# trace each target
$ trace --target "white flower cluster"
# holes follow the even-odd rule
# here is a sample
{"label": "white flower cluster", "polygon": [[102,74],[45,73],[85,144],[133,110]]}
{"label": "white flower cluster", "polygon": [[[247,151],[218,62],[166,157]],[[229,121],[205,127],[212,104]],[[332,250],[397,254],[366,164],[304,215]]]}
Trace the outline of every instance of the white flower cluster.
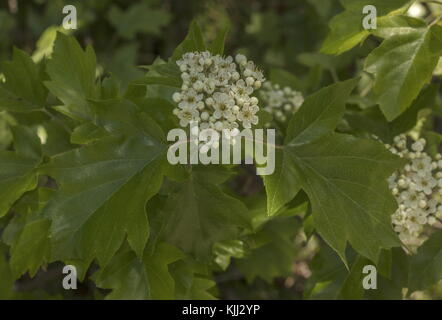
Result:
{"label": "white flower cluster", "polygon": [[242,127],[247,128],[257,124],[259,120],[256,114],[259,110],[257,97],[252,96],[254,90],[260,88],[265,79],[262,72],[258,70],[253,62],[248,60],[244,55],[238,54],[234,59],[230,56],[225,57],[214,55],[207,51],[202,52],[190,52],[185,54],[177,63],[181,71],[182,84],[181,91],[173,93],[173,100],[178,104],[178,108],[174,109],[174,113],[180,120],[180,126],[185,127],[194,121],[198,122],[200,130],[213,129],[221,132],[225,129],[231,130]]}
{"label": "white flower cluster", "polygon": [[425,240],[423,232],[426,226],[430,226],[435,225],[438,219],[442,218],[442,155],[438,153],[435,159],[423,151],[426,143],[425,139],[420,139],[411,143],[411,151],[407,146],[407,139],[405,135],[395,137],[393,146],[387,145],[391,152],[409,161],[404,168],[393,174],[389,179],[389,186],[398,203],[398,209],[392,216],[392,223],[402,242],[408,247],[413,250],[420,246]]}
{"label": "white flower cluster", "polygon": [[290,119],[291,115],[297,111],[304,102],[304,98],[301,92],[296,91],[288,87],[281,88],[278,84],[274,84],[270,82],[266,82],[263,86],[262,90],[260,90],[260,97],[262,101],[264,106],[264,110],[272,114],[277,121],[284,122],[288,119]]}

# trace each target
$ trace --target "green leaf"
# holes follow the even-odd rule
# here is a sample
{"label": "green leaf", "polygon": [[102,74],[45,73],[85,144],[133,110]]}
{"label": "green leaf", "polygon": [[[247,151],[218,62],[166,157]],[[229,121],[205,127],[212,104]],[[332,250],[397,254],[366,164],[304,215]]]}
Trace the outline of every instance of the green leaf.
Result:
{"label": "green leaf", "polygon": [[345,109],[345,104],[350,94],[357,84],[358,78],[338,83],[325,88],[310,96],[306,99],[302,107],[289,123],[285,140],[285,144],[292,146],[296,146],[306,144],[312,142],[334,130],[344,113]]}
{"label": "green leaf", "polygon": [[305,84],[299,78],[283,69],[278,69],[274,68],[270,70],[270,73],[269,78],[272,83],[278,84],[283,87],[289,87],[294,89],[297,90],[303,91],[305,88]]}
{"label": "green leaf", "polygon": [[188,52],[201,51],[205,51],[206,47],[204,39],[201,30],[196,21],[193,21],[190,25],[188,34],[182,43],[178,45],[178,46],[173,53],[172,57],[172,61],[179,60],[184,54]]}
{"label": "green leaf", "polygon": [[[105,70],[112,73],[112,78],[115,74],[115,76],[121,84],[121,87],[124,88],[134,79],[140,78],[144,72],[139,68],[138,63],[139,56],[138,58],[139,45],[133,41],[126,44],[116,47],[112,54],[105,57],[104,66]],[[114,98],[118,97],[115,94],[113,97]],[[106,89],[103,87],[102,91]],[[103,97],[103,91],[102,94]]]}
{"label": "green leaf", "polygon": [[293,166],[293,162],[290,158],[290,154],[286,153],[282,150],[277,149],[275,153],[275,171],[272,175],[264,176],[263,178],[267,196],[267,211],[269,215],[274,215],[288,202],[295,197],[301,189],[301,185],[297,175],[296,169]]}
{"label": "green leaf", "polygon": [[47,72],[50,77],[51,81],[45,81],[45,85],[50,91],[54,95],[64,104],[66,113],[74,119],[87,120],[91,118],[91,112],[87,100],[94,99],[99,97],[99,88],[95,82],[96,68],[96,57],[94,51],[89,45],[84,52],[81,47],[73,37],[65,35],[59,32],[56,40],[52,57],[47,63]]}
{"label": "green leaf", "polygon": [[403,300],[403,289],[407,287],[408,285],[409,261],[409,257],[402,248],[393,248],[391,251],[391,270],[390,275],[388,278],[384,275],[378,273],[377,290],[368,290],[364,293],[366,293],[366,297],[375,300]]}
{"label": "green leaf", "polygon": [[[141,256],[149,235],[149,226],[145,209],[146,202],[158,192],[162,182],[165,145],[151,133],[153,122],[144,114],[134,114],[125,119],[123,112],[129,112],[120,103],[120,114],[114,114],[110,104],[108,117],[119,117],[123,124],[119,127],[131,126],[130,136],[115,135],[106,137],[94,143],[54,157],[41,171],[54,178],[60,187],[43,211],[43,215],[52,221],[51,234],[54,246],[54,259],[71,259],[89,261],[96,257],[101,265],[105,266],[121,245],[127,235],[129,243],[137,254]],[[123,122],[130,119],[134,122],[127,124]],[[139,122],[133,118],[138,116]]]}
{"label": "green leaf", "polygon": [[126,250],[122,250],[112,259],[107,267],[101,269],[92,277],[99,288],[112,289],[112,292],[105,297],[112,300],[119,299],[129,300],[152,299],[172,299],[175,295],[175,282],[167,267],[172,263],[183,258],[183,254],[176,248],[166,243],[160,243],[155,249],[153,253],[145,254],[142,259],[138,258],[132,251]]}
{"label": "green leaf", "polygon": [[376,6],[378,18],[386,15],[397,9],[403,8],[411,0],[391,0],[387,1],[383,0],[373,0],[369,2],[362,0],[340,0],[341,3],[345,9],[345,11],[336,16],[331,20],[330,25],[331,30],[321,49],[322,52],[328,54],[340,54],[351,49],[359,43],[365,40],[370,35],[370,31],[363,28],[362,21],[366,15],[363,12],[363,8],[368,5]]}
{"label": "green leaf", "polygon": [[38,62],[48,57],[52,54],[53,50],[53,46],[57,36],[57,32],[61,32],[69,35],[70,30],[65,29],[60,24],[59,26],[53,25],[45,29],[36,42],[35,49],[32,55],[33,62]]}
{"label": "green leaf", "polygon": [[6,258],[6,246],[0,244],[0,272],[1,276],[0,287],[0,300],[5,300],[14,298],[15,294],[14,290],[14,277],[12,276],[12,272]]}
{"label": "green leaf", "polygon": [[85,144],[93,142],[105,137],[107,134],[106,130],[90,122],[87,122],[75,128],[71,135],[70,139],[71,143],[78,144]]}
{"label": "green leaf", "polygon": [[[290,121],[286,137],[286,144],[295,145],[301,145],[315,140],[333,130],[343,115],[345,108],[345,102],[353,89],[356,85],[356,80],[351,80],[336,84],[323,89],[307,98],[302,107]],[[264,179],[268,200],[268,213],[271,215],[275,214],[283,205],[292,199],[297,194],[301,187],[296,170],[292,165],[291,155],[278,148],[276,151],[276,162],[275,166],[276,170],[273,175],[265,176]]]}
{"label": "green leaf", "polygon": [[2,240],[10,246],[14,246],[27,223],[28,223],[41,218],[40,213],[47,202],[52,196],[54,191],[55,190],[43,187],[39,187],[23,195],[14,205],[11,209],[14,213],[11,220],[8,223],[2,234]]}
{"label": "green leaf", "polygon": [[271,221],[266,224],[261,231],[251,237],[248,241],[252,246],[256,246],[243,258],[235,260],[235,264],[244,275],[249,283],[258,277],[270,283],[277,277],[290,276],[296,254],[295,242],[294,239],[301,226],[299,222],[296,218],[290,217],[288,218],[279,218]]}
{"label": "green leaf", "polygon": [[116,99],[120,97],[120,82],[112,73],[110,76],[105,78],[102,82],[101,95],[101,99],[105,100],[110,99]]}
{"label": "green leaf", "polygon": [[340,290],[338,295],[338,299],[351,300],[362,299],[364,295],[363,280],[365,276],[363,272],[364,266],[372,264],[369,260],[361,256],[358,256],[352,266],[349,273],[344,282]]}
{"label": "green leaf", "polygon": [[409,285],[409,290],[412,292],[421,289],[425,289],[435,284],[442,279],[442,232],[438,231],[431,236],[418,250],[417,254],[413,255],[410,260]]}
{"label": "green leaf", "polygon": [[216,282],[212,280],[198,277],[195,277],[193,281],[190,293],[188,299],[197,300],[214,300],[216,299],[212,294],[207,291],[211,289],[216,286]]}
{"label": "green leaf", "polygon": [[[264,178],[268,200],[268,210],[270,215],[293,198],[300,188],[306,192],[312,204],[313,221],[316,229],[325,240],[341,257],[345,261],[345,250],[347,242],[357,251],[374,262],[378,261],[380,249],[394,247],[400,244],[391,227],[390,216],[396,209],[396,202],[389,192],[386,179],[404,163],[397,157],[393,155],[381,144],[375,141],[359,139],[345,135],[333,133],[334,126],[338,123],[344,109],[343,103],[356,83],[351,80],[322,90],[308,99],[291,121],[284,146],[276,151],[277,163],[275,173]],[[325,92],[333,92],[332,99],[326,98]]]}
{"label": "green leaf", "polygon": [[381,248],[388,248],[398,246],[399,242],[391,227],[390,216],[396,209],[396,202],[389,192],[386,180],[397,168],[403,165],[402,161],[393,155],[381,144],[370,140],[358,139],[346,135],[336,134],[331,134],[314,143],[299,147],[285,146],[284,156],[287,160],[289,166],[294,166],[298,180],[307,194],[312,204],[313,221],[316,229],[329,245],[338,252],[343,259],[347,241],[358,252],[376,263]]}
{"label": "green leaf", "polygon": [[442,53],[442,27],[434,24],[433,27],[413,29],[407,32],[395,35],[387,39],[367,57],[365,68],[367,72],[375,74],[376,78],[373,90],[381,109],[388,121],[394,120],[409,107],[416,98],[424,85],[430,82],[434,70]]}
{"label": "green leaf", "polygon": [[[345,280],[348,276],[348,271],[335,251],[327,245],[323,244],[315,255],[310,264],[310,267],[312,274],[307,281],[306,285],[306,289],[304,293],[305,298],[312,299],[337,299],[340,291]],[[354,256],[348,257],[349,262],[353,262]]]}
{"label": "green leaf", "polygon": [[18,126],[12,128],[14,139],[15,152],[9,151],[0,151],[0,217],[4,216],[15,202],[26,192],[34,189],[37,185],[37,168],[41,161],[41,151],[40,142],[37,136],[29,129],[25,127]]}
{"label": "green leaf", "polygon": [[50,261],[50,246],[49,233],[50,221],[41,218],[40,214],[41,210],[53,194],[53,190],[41,187],[27,193],[20,198],[12,208],[13,215],[7,226],[3,231],[2,240],[10,246],[10,264],[12,273],[15,279],[19,278],[28,271],[31,278],[35,275],[40,266],[44,265]]}
{"label": "green leaf", "polygon": [[[314,299],[320,299],[324,298],[329,299],[358,300],[363,299],[368,296],[374,299],[395,299],[403,298],[400,293],[402,290],[400,280],[403,274],[402,269],[408,266],[401,263],[401,258],[405,256],[402,248],[395,248],[391,251],[384,251],[380,263],[376,267],[376,280],[377,288],[368,290],[364,289],[363,284],[363,279],[368,275],[363,272],[364,267],[368,265],[374,265],[371,261],[361,256],[355,254],[353,250],[347,250],[347,256],[351,265],[350,270],[346,269],[335,253],[327,246],[322,246],[311,263],[312,275],[307,284],[307,296]],[[392,280],[386,278],[385,273],[389,273],[392,266],[390,259],[393,254],[394,259]]]}
{"label": "green leaf", "polygon": [[162,237],[168,242],[199,259],[206,261],[210,259],[213,245],[218,242],[233,239],[239,234],[240,228],[248,228],[248,211],[244,204],[240,201],[224,193],[215,183],[216,178],[211,178],[206,173],[205,167],[200,174],[195,168],[188,180],[183,182],[174,184],[174,191],[168,197],[163,209],[156,214],[160,214],[163,220],[162,233]]}
{"label": "green leaf", "polygon": [[176,62],[171,59],[167,62],[164,62],[161,58],[157,58],[152,65],[148,66],[147,69],[149,70],[148,75],[151,75],[175,78],[181,78],[181,72]]}
{"label": "green leaf", "polygon": [[383,38],[388,38],[395,35],[409,32],[416,28],[426,28],[426,23],[422,20],[402,15],[397,16],[389,16],[381,17],[378,21],[378,28],[371,31],[374,35]]}
{"label": "green leaf", "polygon": [[27,112],[44,109],[46,104],[47,90],[43,85],[43,78],[42,69],[39,65],[35,64],[32,60],[24,51],[14,48],[12,61],[1,63],[2,71],[5,77],[5,83],[0,83],[0,110],[5,110],[17,112]]}
{"label": "green leaf", "polygon": [[426,142],[425,151],[431,155],[432,157],[436,157],[436,156],[440,151],[440,145],[442,142],[442,135],[439,133],[431,131],[425,131],[423,134],[424,139],[425,138]]}
{"label": "green leaf", "polygon": [[37,126],[37,133],[40,133],[44,142],[42,145],[43,154],[48,157],[73,149],[73,146],[70,141],[70,129],[69,125],[59,118],[61,116],[56,114],[52,119],[41,124]]}
{"label": "green leaf", "polygon": [[200,275],[206,273],[203,269],[205,265],[198,264],[191,260],[187,259],[185,260],[180,260],[172,264],[169,269],[175,281],[175,299],[192,300],[212,300],[216,299],[212,294],[208,292],[211,289],[216,285],[215,281],[206,278]]}
{"label": "green leaf", "polygon": [[133,39],[137,33],[160,34],[161,28],[169,24],[172,18],[170,13],[164,10],[152,7],[149,3],[144,2],[140,2],[130,6],[127,10],[123,11],[115,5],[111,7],[108,14],[108,18],[110,22],[115,28],[120,36],[127,39]]}
{"label": "green leaf", "polygon": [[134,81],[133,82],[134,85],[159,85],[168,86],[176,88],[181,88],[182,84],[182,80],[180,78],[176,77],[163,77],[157,76],[159,77],[149,76],[145,76],[145,77],[138,79]]}
{"label": "green leaf", "polygon": [[11,259],[10,263],[13,274],[15,278],[18,278],[28,270],[31,277],[35,275],[40,266],[48,262],[50,258],[50,253],[51,245],[48,236],[50,225],[50,221],[45,219],[40,219],[26,224],[17,241],[11,248]]}
{"label": "green leaf", "polygon": [[217,35],[215,39],[211,42],[207,49],[214,55],[223,55],[224,52],[225,40],[230,28],[231,27],[227,26],[222,29]]}
{"label": "green leaf", "polygon": [[171,102],[165,99],[161,98],[145,98],[141,99],[137,99],[134,101],[141,110],[147,113],[160,125],[164,132],[169,132],[169,130],[179,127],[179,123],[177,117],[173,113],[173,111],[176,106]]}
{"label": "green leaf", "polygon": [[346,118],[352,128],[358,131],[367,132],[375,135],[384,141],[390,143],[392,142],[394,137],[400,134],[405,133],[413,129],[416,125],[418,121],[423,115],[421,114],[424,109],[434,109],[436,105],[436,99],[439,89],[439,85],[430,85],[422,90],[418,97],[413,103],[411,107],[394,120],[390,122],[388,122],[383,114],[377,106],[369,108],[358,113],[350,113],[346,115]]}

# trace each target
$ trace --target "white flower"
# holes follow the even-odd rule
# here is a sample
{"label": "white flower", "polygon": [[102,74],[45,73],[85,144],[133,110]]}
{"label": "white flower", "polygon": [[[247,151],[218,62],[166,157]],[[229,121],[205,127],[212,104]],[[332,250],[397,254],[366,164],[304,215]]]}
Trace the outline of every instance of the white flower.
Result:
{"label": "white flower", "polygon": [[[421,158],[417,158],[413,160],[411,165],[412,169],[416,171],[418,175],[423,176],[425,176],[429,169],[431,172],[432,167],[431,166],[431,158],[429,157],[423,157]],[[412,156],[414,158],[415,156],[416,155]],[[413,154],[412,152],[410,155]]]}
{"label": "white flower", "polygon": [[437,184],[437,180],[435,179],[430,175],[420,176],[422,175],[418,175],[414,176],[414,181],[416,184],[416,189],[417,191],[421,191],[428,195],[432,194],[432,190]]}
{"label": "white flower", "polygon": [[243,107],[243,109],[239,112],[238,117],[238,121],[239,119],[242,123],[244,128],[251,128],[252,125],[254,125],[258,124],[258,117],[254,114],[256,113],[256,109],[252,106],[247,105]]}
{"label": "white flower", "polygon": [[198,110],[188,106],[187,106],[178,111],[177,115],[180,120],[180,124],[183,128],[184,127],[188,126],[191,121],[198,121],[199,119],[199,114]]}
{"label": "white flower", "polygon": [[203,95],[202,94],[198,94],[194,89],[190,89],[186,91],[185,91],[180,94],[181,98],[181,102],[177,105],[182,109],[189,108],[197,108],[197,103],[203,99]]}
{"label": "white flower", "polygon": [[423,199],[424,197],[419,193],[413,192],[415,191],[403,191],[400,196],[403,202],[407,208],[411,208],[415,209],[418,208],[419,201]]}
{"label": "white flower", "polygon": [[172,100],[178,104],[178,109],[174,110],[174,114],[180,119],[180,125],[185,127],[192,121],[202,121],[199,125],[201,129],[210,128],[220,132],[224,129],[240,128],[240,123],[245,129],[257,124],[259,120],[256,114],[259,110],[257,98],[252,96],[256,88],[260,87],[265,80],[262,72],[258,70],[253,62],[248,60],[244,55],[237,55],[234,60],[231,56],[224,57],[217,55],[213,55],[207,51],[202,52],[190,52],[183,55],[177,62],[180,69],[183,82],[181,91],[173,93]]}
{"label": "white flower", "polygon": [[438,162],[442,157],[439,153],[433,160],[424,150],[426,143],[424,139],[420,139],[411,143],[411,148],[407,149],[407,139],[404,134],[394,138],[394,144],[386,146],[391,152],[410,161],[404,167],[393,174],[388,180],[389,186],[398,203],[398,209],[392,216],[392,223],[395,231],[398,233],[401,240],[407,247],[414,251],[425,241],[424,230],[436,223],[438,219],[442,218],[442,183],[440,183],[442,176],[442,172]]}
{"label": "white flower", "polygon": [[214,102],[213,105],[214,110],[215,110],[213,114],[216,119],[219,119],[223,117],[227,119],[229,119],[233,114],[232,108],[235,106],[235,101],[232,97],[225,93],[220,93],[218,92],[213,95]]}
{"label": "white flower", "polygon": [[422,152],[424,150],[425,144],[425,140],[423,139],[419,139],[419,140],[412,144],[411,149],[416,152]]}
{"label": "white flower", "polygon": [[253,89],[250,85],[249,87],[246,82],[243,79],[239,79],[231,89],[234,94],[234,95],[237,100],[242,99],[246,99],[250,96],[249,95],[253,93]]}

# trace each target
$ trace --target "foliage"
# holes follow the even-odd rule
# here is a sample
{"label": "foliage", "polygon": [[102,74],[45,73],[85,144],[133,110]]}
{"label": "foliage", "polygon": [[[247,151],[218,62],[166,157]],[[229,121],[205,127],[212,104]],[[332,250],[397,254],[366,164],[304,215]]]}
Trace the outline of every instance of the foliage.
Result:
{"label": "foliage", "polygon": [[[379,9],[378,29],[367,31],[361,27],[363,1],[343,0],[339,1],[307,0],[292,5],[282,1],[257,1],[255,10],[239,3],[233,6],[195,1],[181,14],[184,1],[135,1],[130,6],[120,1],[73,1],[81,18],[79,30],[72,35],[52,20],[53,12],[61,12],[64,1],[30,1],[25,5],[30,13],[21,17],[30,26],[31,48],[18,40],[12,52],[13,39],[0,28],[0,56],[6,61],[1,64],[0,101],[0,299],[42,298],[42,291],[27,290],[26,283],[43,279],[40,289],[51,298],[80,298],[79,294],[62,289],[60,265],[75,265],[87,298],[130,299],[298,298],[317,299],[399,299],[416,297],[416,292],[440,298],[434,291],[442,277],[442,242],[440,224],[428,231],[427,240],[414,255],[400,241],[390,222],[397,205],[386,180],[406,163],[384,146],[400,134],[427,137],[427,151],[436,155],[441,141],[437,124],[441,111],[438,66],[442,52],[442,25],[436,19],[438,6],[428,6],[428,16],[414,19],[406,15],[413,0],[371,1]],[[307,99],[286,123],[275,123],[270,114],[260,114],[261,125],[277,128],[276,145],[268,145],[276,154],[275,173],[258,178],[249,165],[170,165],[166,156],[171,142],[165,139],[169,130],[180,126],[172,111],[176,106],[172,96],[183,84],[177,62],[185,53],[207,50],[215,54],[245,53],[261,67],[270,82],[302,92]],[[379,288],[375,291],[362,288],[363,269],[367,265],[377,266]],[[0,8],[0,22],[13,32],[17,32],[11,8]],[[50,271],[59,275],[50,285],[44,279]],[[305,26],[314,36],[298,32],[294,27]],[[187,35],[174,32],[184,25],[189,26]]]}

